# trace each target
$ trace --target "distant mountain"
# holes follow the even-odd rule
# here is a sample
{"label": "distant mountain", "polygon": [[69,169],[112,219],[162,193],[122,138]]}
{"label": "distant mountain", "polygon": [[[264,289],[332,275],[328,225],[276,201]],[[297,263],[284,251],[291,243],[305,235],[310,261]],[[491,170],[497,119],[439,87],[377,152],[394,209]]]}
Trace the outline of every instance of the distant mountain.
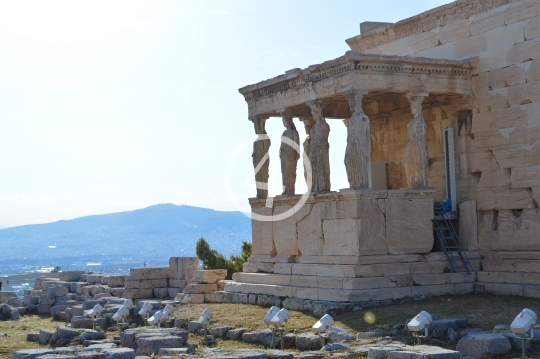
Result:
{"label": "distant mountain", "polygon": [[28,225],[0,229],[0,275],[3,266],[24,266],[41,265],[48,266],[63,265],[64,269],[85,265],[89,262],[113,262],[124,267],[129,262],[152,265],[167,265],[170,256],[195,256],[195,243],[201,236],[206,238],[212,247],[227,255],[239,253],[242,241],[251,241],[251,220],[240,212],[227,212],[189,206],[179,206],[171,204],[160,204],[138,210],[90,216],[44,224]]}

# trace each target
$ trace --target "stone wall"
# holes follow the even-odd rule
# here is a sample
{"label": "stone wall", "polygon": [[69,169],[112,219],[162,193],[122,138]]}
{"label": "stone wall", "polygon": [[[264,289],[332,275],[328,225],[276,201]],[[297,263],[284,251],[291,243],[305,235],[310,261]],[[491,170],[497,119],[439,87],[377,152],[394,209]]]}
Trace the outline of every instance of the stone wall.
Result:
{"label": "stone wall", "polygon": [[[307,202],[296,212],[282,220],[268,221],[252,220],[252,228],[253,257],[244,271],[249,271],[250,266],[256,266],[255,271],[263,271],[264,266],[253,259],[268,256],[268,262],[283,263],[299,260],[303,261],[310,257],[316,263],[318,259],[328,261],[331,257],[335,263],[343,263],[345,257],[351,257],[392,254],[429,253],[433,246],[432,222],[433,214],[433,191],[398,190],[384,191],[365,191],[344,190],[309,197]],[[278,215],[292,209],[299,196],[285,198],[281,197],[274,200],[272,208],[265,207],[266,200],[250,200],[253,213]]]}
{"label": "stone wall", "polygon": [[[352,49],[367,53],[448,59],[461,59],[474,56],[478,58],[473,78],[472,125],[465,135],[456,137],[458,196],[460,204],[467,202],[467,210],[475,206],[477,211],[477,244],[482,254],[488,258],[495,256],[501,259],[519,256],[528,264],[522,268],[535,268],[539,257],[540,243],[536,238],[540,228],[540,126],[540,0],[467,0],[454,2],[384,28],[346,40]],[[514,267],[497,267],[496,272],[516,271]],[[474,223],[468,223],[468,236],[474,235]],[[429,111],[423,111],[429,127],[433,117],[428,120]],[[491,284],[502,275],[489,276]],[[399,121],[395,116],[388,121]]]}

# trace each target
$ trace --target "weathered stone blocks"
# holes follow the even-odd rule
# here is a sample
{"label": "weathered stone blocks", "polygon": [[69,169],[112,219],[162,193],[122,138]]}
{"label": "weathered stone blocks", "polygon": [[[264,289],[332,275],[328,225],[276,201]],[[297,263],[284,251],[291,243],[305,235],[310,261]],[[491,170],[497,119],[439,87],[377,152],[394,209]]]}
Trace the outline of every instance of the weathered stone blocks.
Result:
{"label": "weathered stone blocks", "polygon": [[456,349],[465,357],[483,358],[505,354],[511,351],[511,345],[509,340],[503,334],[470,334],[459,340]]}
{"label": "weathered stone blocks", "polygon": [[17,296],[15,292],[7,291],[0,291],[0,303],[6,303],[12,298],[17,297]]}
{"label": "weathered stone blocks", "polygon": [[281,220],[276,220],[272,222],[272,227],[273,239],[277,255],[284,256],[296,255],[299,254],[298,249],[297,235],[295,217],[292,205],[279,205],[274,207],[273,214],[274,217],[285,214],[288,210],[292,214]]}
{"label": "weathered stone blocks", "polygon": [[[276,255],[276,249],[273,237],[273,226],[272,221],[264,221],[253,218],[252,221],[252,242],[253,246],[252,250],[253,254],[268,255]],[[252,213],[261,216],[272,217],[272,208],[265,207],[253,206],[252,209]]]}
{"label": "weathered stone blocks", "polygon": [[193,276],[193,271],[197,270],[199,261],[198,257],[172,257],[169,259],[170,279],[189,281]]}
{"label": "weathered stone blocks", "polygon": [[153,290],[154,289],[151,288],[147,289],[126,289],[124,290],[122,295],[124,298],[131,299],[136,299],[151,298],[153,295]]}
{"label": "weathered stone blocks", "polygon": [[161,348],[177,348],[182,347],[183,342],[183,338],[179,336],[156,336],[154,337],[143,337],[138,340],[138,347],[143,354],[150,355],[156,355]]}
{"label": "weathered stone blocks", "polygon": [[431,251],[434,241],[432,219],[414,220],[407,220],[401,219],[393,220],[389,219],[387,222],[387,235],[388,251],[390,254],[413,253],[427,253]]}
{"label": "weathered stone blocks", "polygon": [[160,278],[162,279],[156,279],[134,280],[125,280],[125,288],[128,289],[148,289],[168,287],[169,283],[168,284],[168,279],[164,278]]}
{"label": "weathered stone blocks", "polygon": [[196,270],[193,272],[193,276],[192,280],[196,282],[201,283],[213,284],[225,279],[227,275],[227,269],[217,269],[215,270]]}
{"label": "weathered stone blocks", "polygon": [[131,268],[130,271],[131,280],[147,280],[158,279],[169,278],[170,271],[169,267],[153,267],[155,268],[147,267],[142,268]]}

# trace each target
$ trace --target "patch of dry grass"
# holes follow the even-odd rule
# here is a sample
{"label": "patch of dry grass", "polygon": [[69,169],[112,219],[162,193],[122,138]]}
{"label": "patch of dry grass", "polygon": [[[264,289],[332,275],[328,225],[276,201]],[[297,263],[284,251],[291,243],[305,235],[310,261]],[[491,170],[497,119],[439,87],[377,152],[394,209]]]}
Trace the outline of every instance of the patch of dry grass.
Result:
{"label": "patch of dry grass", "polygon": [[[471,294],[469,295],[434,297],[421,300],[409,299],[384,306],[362,309],[358,311],[339,314],[334,317],[335,324],[349,330],[356,332],[402,323],[424,310],[439,318],[463,317],[468,318],[470,327],[477,327],[485,329],[491,329],[497,324],[509,324],[523,308],[529,308],[540,314],[540,299],[509,296],[497,296],[481,294]],[[236,328],[243,327],[250,331],[257,331],[267,328],[262,319],[269,309],[254,305],[205,303],[206,304],[193,304],[177,307],[173,316],[179,318],[185,318],[189,321],[198,319],[203,310],[208,307],[214,312],[210,327],[229,326]],[[289,332],[302,332],[309,331],[311,327],[319,318],[310,313],[290,311],[291,315],[288,326]],[[367,312],[371,312],[375,319],[374,323],[368,323],[364,320],[364,316]]]}
{"label": "patch of dry grass", "polygon": [[[353,332],[365,331],[380,327],[389,330],[391,325],[403,323],[424,309],[438,318],[463,317],[468,318],[469,326],[490,330],[497,324],[509,325],[517,314],[524,308],[529,308],[540,314],[540,299],[505,296],[498,296],[479,294],[437,297],[420,300],[406,300],[389,305],[371,308],[366,308],[353,312],[339,314],[335,316],[335,324]],[[196,321],[204,309],[208,307],[214,312],[209,327],[230,326],[237,328],[242,327],[249,331],[257,331],[267,328],[262,319],[269,309],[253,305],[207,303],[183,305],[176,308],[173,317]],[[18,321],[0,322],[0,333],[7,333],[7,336],[0,336],[0,358],[6,358],[17,350],[27,348],[39,348],[39,344],[26,341],[26,333],[37,332],[42,328],[53,330],[64,323],[47,317],[31,316],[24,316]],[[291,315],[287,331],[299,333],[309,331],[311,327],[319,318],[310,313],[290,311]],[[227,348],[261,348],[263,347],[236,341],[218,340],[217,346]],[[427,340],[426,344],[437,345],[455,350],[455,345],[441,340]],[[395,339],[411,344],[416,341],[410,334],[402,334]],[[527,354],[531,357],[540,357],[540,344],[533,343],[532,350]],[[375,317],[375,323],[366,323],[363,316],[370,311]],[[508,359],[521,355],[514,350],[502,359]],[[118,332],[107,332],[107,336],[111,339]],[[193,344],[203,337],[195,337]]]}
{"label": "patch of dry grass", "polygon": [[[230,326],[236,328],[244,327],[248,331],[259,331],[267,328],[263,321],[265,315],[269,308],[266,308],[254,305],[239,304],[204,303],[206,304],[192,304],[179,307],[174,311],[174,316],[178,318],[186,318],[188,321],[197,320],[202,312],[206,308],[210,308],[213,313],[213,317],[210,322],[210,327]],[[319,319],[310,313],[290,311],[291,315],[288,324],[288,328],[290,332],[301,332],[309,330],[314,323]]]}
{"label": "patch of dry grass", "polygon": [[[438,318],[452,318],[463,317],[468,319],[469,326],[487,329],[491,329],[497,324],[504,324],[509,325],[518,313],[524,308],[529,308],[540,314],[540,299],[509,296],[498,296],[482,294],[471,294],[469,295],[435,297],[422,300],[409,300],[390,305],[371,308],[352,313],[339,314],[334,318],[339,325],[354,331],[364,331],[379,327],[401,323],[405,324],[406,320],[413,317],[421,311],[425,310]],[[372,312],[376,320],[374,324],[369,324],[364,321],[364,314],[368,311]]]}
{"label": "patch of dry grass", "polygon": [[[20,316],[22,317],[17,321],[0,321],[0,343],[0,358],[7,358],[17,350],[31,348],[38,348],[41,346],[37,343],[27,342],[26,337],[28,333],[37,333],[41,329],[46,329],[55,330],[57,326],[62,325],[60,322],[54,321],[49,317],[42,317],[35,315]],[[7,335],[3,335],[4,332]]]}
{"label": "patch of dry grass", "polygon": [[[468,294],[470,295],[436,297],[419,300],[408,299],[384,306],[362,309],[355,312],[342,313],[335,316],[334,320],[336,325],[354,332],[366,331],[378,328],[383,328],[390,332],[392,326],[396,324],[405,324],[406,320],[413,317],[424,309],[437,318],[454,318],[463,317],[468,319],[469,327],[475,327],[491,331],[496,324],[504,324],[509,325],[517,314],[524,308],[529,308],[540,314],[540,299],[509,296],[498,296],[482,294]],[[204,308],[209,307],[214,313],[210,327],[229,326],[236,328],[243,327],[250,331],[261,330],[267,328],[262,320],[268,308],[251,305],[233,304],[207,304],[201,304],[184,306],[177,308],[174,315],[178,318],[185,318],[189,320],[197,320]],[[291,318],[289,324],[289,332],[295,332],[299,333],[309,331],[312,325],[319,319],[310,313],[291,311]],[[443,340],[432,339],[424,340],[423,344],[435,345],[455,350],[455,343],[448,343],[444,337]],[[220,340],[217,346],[232,347],[247,347],[244,343],[233,341],[224,341]],[[416,339],[407,333],[394,338],[411,345],[416,344]],[[532,350],[526,353],[531,357],[540,357],[540,344],[532,343]],[[364,315],[368,312],[372,313],[375,319],[374,323],[367,323],[364,319]],[[508,359],[521,356],[518,350],[513,351],[500,359]],[[247,345],[252,348],[258,347]]]}

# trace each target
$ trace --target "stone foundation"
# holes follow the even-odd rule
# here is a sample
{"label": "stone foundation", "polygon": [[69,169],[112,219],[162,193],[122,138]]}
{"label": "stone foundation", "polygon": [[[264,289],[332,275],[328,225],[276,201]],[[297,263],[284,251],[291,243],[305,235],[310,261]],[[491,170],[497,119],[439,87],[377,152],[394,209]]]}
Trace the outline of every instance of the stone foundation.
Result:
{"label": "stone foundation", "polygon": [[[287,218],[276,221],[264,221],[253,219],[253,254],[244,267],[244,273],[235,273],[232,281],[225,284],[225,292],[262,295],[319,301],[350,302],[380,301],[427,295],[462,294],[473,292],[476,273],[448,273],[449,265],[444,253],[430,253],[434,245],[432,222],[433,216],[433,190],[343,190],[309,197],[304,205],[295,211]],[[267,215],[284,213],[294,207],[300,196],[290,197],[278,197],[272,201],[272,208],[266,207],[267,200],[249,200],[254,213]],[[480,258],[477,251],[468,251],[474,271],[479,270]]]}
{"label": "stone foundation", "polygon": [[[296,206],[302,196],[279,196],[270,200],[250,199],[253,214],[263,216],[264,220],[252,219],[253,256],[250,260],[246,269],[253,267],[258,271],[265,271],[265,263],[302,262],[302,258],[327,257],[332,255],[332,264],[346,264],[351,260],[346,257],[360,257],[393,254],[414,254],[429,253],[433,247],[432,223],[433,215],[433,190],[355,190],[345,189],[338,192],[331,192],[308,196],[304,205]],[[286,218],[275,217],[286,212]],[[318,263],[316,259],[311,259],[307,262]],[[271,207],[265,206],[269,202]]]}

